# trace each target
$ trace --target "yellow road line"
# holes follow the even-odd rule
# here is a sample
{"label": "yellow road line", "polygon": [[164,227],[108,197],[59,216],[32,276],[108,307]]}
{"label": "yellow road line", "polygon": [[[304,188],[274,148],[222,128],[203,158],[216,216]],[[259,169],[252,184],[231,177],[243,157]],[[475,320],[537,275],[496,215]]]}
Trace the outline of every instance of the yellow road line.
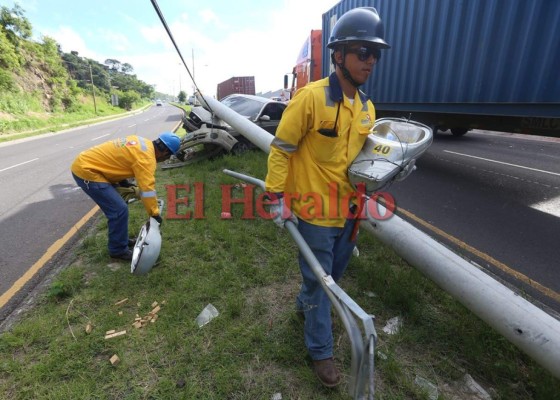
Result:
{"label": "yellow road line", "polygon": [[560,303],[560,294],[549,288],[535,281],[523,274],[509,267],[501,262],[465,243],[423,220],[411,213],[399,207],[399,212],[446,239],[463,249],[475,255],[504,272],[513,277],[537,290],[548,297]]}
{"label": "yellow road line", "polygon": [[0,296],[0,308],[4,306],[36,273],[40,271],[56,252],[60,250],[81,227],[99,210],[99,206],[94,206],[91,210],[74,225],[64,236],[53,243],[35,264],[25,272],[25,274],[18,279],[5,293]]}

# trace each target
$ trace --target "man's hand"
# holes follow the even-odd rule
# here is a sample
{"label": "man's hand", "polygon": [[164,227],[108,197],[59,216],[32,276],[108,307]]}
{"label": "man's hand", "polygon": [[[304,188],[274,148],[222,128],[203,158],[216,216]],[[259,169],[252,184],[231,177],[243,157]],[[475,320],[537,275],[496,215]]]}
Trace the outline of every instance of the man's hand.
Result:
{"label": "man's hand", "polygon": [[285,204],[283,193],[269,193],[268,196],[270,200],[269,212],[275,224],[281,228],[284,228],[286,220],[292,221],[295,225],[299,224],[297,218]]}

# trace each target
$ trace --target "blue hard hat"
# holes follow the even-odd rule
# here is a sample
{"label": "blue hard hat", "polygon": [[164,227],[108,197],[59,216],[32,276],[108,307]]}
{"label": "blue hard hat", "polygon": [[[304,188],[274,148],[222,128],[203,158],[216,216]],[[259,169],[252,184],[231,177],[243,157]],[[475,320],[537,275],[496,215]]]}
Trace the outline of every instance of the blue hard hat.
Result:
{"label": "blue hard hat", "polygon": [[159,138],[166,146],[171,152],[175,156],[180,147],[180,139],[178,136],[171,132],[163,132],[159,137]]}

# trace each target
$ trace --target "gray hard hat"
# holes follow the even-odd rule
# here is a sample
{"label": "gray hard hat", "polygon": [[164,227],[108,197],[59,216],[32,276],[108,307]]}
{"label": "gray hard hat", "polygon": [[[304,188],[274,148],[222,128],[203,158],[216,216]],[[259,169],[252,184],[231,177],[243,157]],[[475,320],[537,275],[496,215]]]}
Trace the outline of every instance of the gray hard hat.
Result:
{"label": "gray hard hat", "polygon": [[382,22],[376,9],[372,7],[359,7],[351,10],[342,15],[335,24],[328,42],[327,47],[333,49],[339,44],[345,44],[357,41],[364,42],[368,42],[380,49],[387,49],[391,47],[384,39],[384,27]]}

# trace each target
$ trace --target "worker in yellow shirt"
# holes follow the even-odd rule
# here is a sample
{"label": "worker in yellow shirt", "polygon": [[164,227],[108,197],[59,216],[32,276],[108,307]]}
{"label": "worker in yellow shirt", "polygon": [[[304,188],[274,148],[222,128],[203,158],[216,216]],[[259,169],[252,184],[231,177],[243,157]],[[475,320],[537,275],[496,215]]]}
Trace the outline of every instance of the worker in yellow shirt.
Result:
{"label": "worker in yellow shirt", "polygon": [[170,132],[165,132],[153,141],[134,135],[112,140],[93,147],[80,153],[74,161],[71,168],[73,177],[80,188],[101,208],[108,220],[108,247],[109,253],[112,258],[128,261],[132,260],[132,252],[129,247],[135,244],[128,238],[128,206],[115,188],[118,183],[129,178],[135,178],[140,191],[140,197],[149,216],[153,217],[161,224],[162,220],[158,206],[155,188],[155,174],[157,163],[168,159],[179,151],[180,137]]}
{"label": "worker in yellow shirt", "polygon": [[[348,168],[361,150],[374,124],[376,117],[374,105],[358,88],[368,79],[381,55],[381,50],[391,47],[385,42],[383,24],[376,10],[370,7],[354,8],[342,15],[334,26],[327,45],[335,71],[330,76],[312,83],[298,90],[286,109],[271,145],[265,184],[270,199],[276,201],[271,210],[275,223],[282,228],[288,219],[297,224],[298,230],[327,274],[336,282],[342,278],[355,246],[356,237],[353,233],[357,209],[347,201],[355,191],[347,175]],[[300,254],[299,263],[302,280],[301,289],[296,299],[297,310],[304,318],[304,340],[317,377],[324,386],[333,387],[341,383],[341,376],[333,360],[333,342],[330,300],[304,257]]]}

